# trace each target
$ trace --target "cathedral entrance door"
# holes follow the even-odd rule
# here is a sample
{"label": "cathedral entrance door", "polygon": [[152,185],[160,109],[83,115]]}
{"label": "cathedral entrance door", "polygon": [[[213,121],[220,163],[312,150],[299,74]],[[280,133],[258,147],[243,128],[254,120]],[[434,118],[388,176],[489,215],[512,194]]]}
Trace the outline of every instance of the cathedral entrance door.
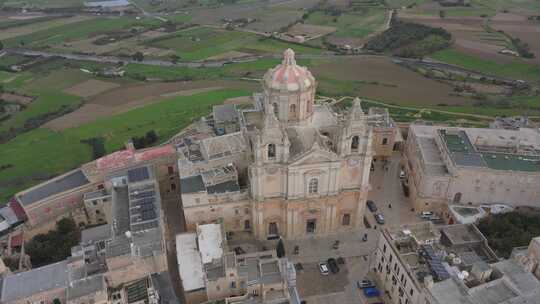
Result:
{"label": "cathedral entrance door", "polygon": [[277,238],[279,237],[279,233],[277,223],[275,222],[270,222],[268,228],[268,239],[272,239]]}
{"label": "cathedral entrance door", "polygon": [[316,219],[308,219],[306,225],[306,232],[309,233],[315,233],[316,229]]}

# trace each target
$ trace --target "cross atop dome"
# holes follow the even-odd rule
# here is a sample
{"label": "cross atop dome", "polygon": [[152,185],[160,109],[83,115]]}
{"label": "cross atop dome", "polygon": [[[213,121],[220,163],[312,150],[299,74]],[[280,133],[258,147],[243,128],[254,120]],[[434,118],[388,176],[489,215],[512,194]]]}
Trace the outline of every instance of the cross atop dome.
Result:
{"label": "cross atop dome", "polygon": [[295,55],[294,51],[290,48],[289,48],[285,50],[283,54],[283,59],[282,64],[285,65],[296,65],[295,56]]}

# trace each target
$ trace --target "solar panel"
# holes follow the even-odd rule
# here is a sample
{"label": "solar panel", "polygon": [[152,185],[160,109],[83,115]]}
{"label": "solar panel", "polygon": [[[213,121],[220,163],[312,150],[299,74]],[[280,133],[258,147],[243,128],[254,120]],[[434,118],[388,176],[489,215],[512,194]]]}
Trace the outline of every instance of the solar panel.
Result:
{"label": "solar panel", "polygon": [[128,180],[130,183],[142,181],[147,179],[150,177],[149,172],[147,167],[142,167],[138,168],[132,169],[128,171]]}
{"label": "solar panel", "polygon": [[149,205],[147,204],[153,205],[154,201],[155,201],[155,197],[148,197],[146,198],[145,198],[138,200],[132,202],[132,207],[138,207],[144,205]]}
{"label": "solar panel", "polygon": [[154,210],[155,208],[153,204],[145,204],[141,205],[139,209],[141,212],[149,210]]}
{"label": "solar panel", "polygon": [[153,210],[147,210],[143,212],[141,212],[141,219],[144,221],[151,220],[156,218],[156,214],[155,210],[151,209]]}
{"label": "solar panel", "polygon": [[153,191],[144,191],[146,192],[142,192],[135,194],[133,194],[131,195],[131,199],[138,199],[148,197],[155,196],[155,192]]}

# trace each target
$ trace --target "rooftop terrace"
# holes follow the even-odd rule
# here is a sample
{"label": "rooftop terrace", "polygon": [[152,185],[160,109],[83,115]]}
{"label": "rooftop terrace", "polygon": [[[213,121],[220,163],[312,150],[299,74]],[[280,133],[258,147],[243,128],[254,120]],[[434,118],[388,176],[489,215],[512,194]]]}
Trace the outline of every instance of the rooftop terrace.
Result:
{"label": "rooftop terrace", "polygon": [[[445,144],[450,156],[452,160],[457,166],[472,167],[482,167],[497,170],[527,171],[530,172],[540,172],[540,155],[531,155],[529,151],[521,153],[519,146],[515,146],[513,150],[505,146],[497,146],[481,145],[480,149],[471,142],[470,138],[464,130],[453,131],[445,130],[438,130],[439,135]],[[503,151],[512,151],[515,153],[506,153]]]}

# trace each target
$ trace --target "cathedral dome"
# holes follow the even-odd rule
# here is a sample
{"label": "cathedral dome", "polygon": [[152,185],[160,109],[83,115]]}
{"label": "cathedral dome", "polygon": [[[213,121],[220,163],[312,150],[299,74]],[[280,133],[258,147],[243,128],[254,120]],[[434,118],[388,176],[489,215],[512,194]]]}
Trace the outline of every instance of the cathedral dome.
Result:
{"label": "cathedral dome", "polygon": [[298,66],[295,60],[295,53],[291,48],[284,51],[282,63],[267,72],[263,78],[264,83],[267,88],[283,91],[289,91],[293,92],[300,91],[305,91],[315,86],[315,80],[310,71],[306,67]]}

